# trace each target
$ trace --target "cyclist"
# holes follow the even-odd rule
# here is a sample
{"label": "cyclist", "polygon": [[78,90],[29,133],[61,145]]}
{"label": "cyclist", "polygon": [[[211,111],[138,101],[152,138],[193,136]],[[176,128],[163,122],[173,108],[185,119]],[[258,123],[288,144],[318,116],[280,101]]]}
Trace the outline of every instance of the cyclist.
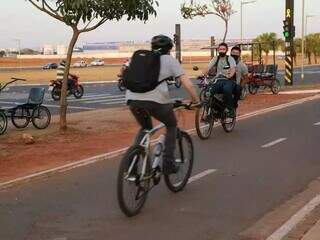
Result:
{"label": "cyclist", "polygon": [[234,93],[234,104],[235,110],[238,106],[238,102],[241,96],[242,89],[247,81],[248,77],[248,69],[246,65],[242,62],[241,57],[241,48],[238,46],[234,46],[231,50],[231,55],[235,60],[237,65],[236,68],[236,85],[234,88],[233,95]]}
{"label": "cyclist", "polygon": [[144,130],[148,130],[152,129],[152,123],[151,116],[165,124],[166,128],[165,148],[163,156],[163,169],[166,174],[170,174],[178,172],[178,167],[175,163],[174,152],[176,144],[177,122],[173,109],[172,100],[170,99],[168,87],[166,82],[161,80],[171,77],[180,78],[182,84],[190,96],[193,104],[197,105],[199,101],[195,88],[178,61],[170,55],[170,52],[173,47],[173,42],[171,38],[163,35],[159,35],[152,38],[151,46],[152,51],[160,52],[160,71],[158,77],[158,81],[161,82],[154,90],[143,93],[139,93],[128,90],[126,92],[126,100],[132,113],[141,127],[141,129],[138,134],[135,141],[136,143],[140,143],[144,135]]}
{"label": "cyclist", "polygon": [[224,95],[224,102],[226,106],[225,110],[228,116],[231,117],[235,114],[234,111],[234,107],[232,95],[235,85],[236,74],[235,76],[236,68],[236,63],[233,57],[227,55],[228,49],[228,45],[225,43],[220,43],[218,47],[218,51],[219,55],[213,58],[206,69],[202,70],[204,75],[212,75],[213,71],[218,79],[216,83],[212,86],[211,90],[210,90],[212,94],[221,93]]}

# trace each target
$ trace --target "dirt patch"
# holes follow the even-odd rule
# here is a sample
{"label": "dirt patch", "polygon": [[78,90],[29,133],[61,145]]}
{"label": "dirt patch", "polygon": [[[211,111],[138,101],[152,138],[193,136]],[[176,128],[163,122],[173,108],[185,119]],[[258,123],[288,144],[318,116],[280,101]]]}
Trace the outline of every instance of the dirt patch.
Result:
{"label": "dirt patch", "polygon": [[[116,150],[127,146],[131,144],[138,129],[138,126],[126,107],[123,108],[93,111],[71,114],[68,117],[69,128],[67,132],[60,132],[58,129],[58,117],[53,117],[53,121],[48,129],[41,131],[33,129],[31,126],[23,131],[19,131],[10,126],[7,133],[0,137],[0,183],[8,180],[76,161],[92,156]],[[249,96],[246,100],[241,102],[238,112],[241,115],[261,109],[278,105],[315,94],[300,94],[298,95],[263,95]],[[194,111],[178,111],[177,116],[180,127],[184,129],[194,128]],[[35,144],[29,145],[24,144],[21,137],[23,133],[31,134],[35,139]]]}

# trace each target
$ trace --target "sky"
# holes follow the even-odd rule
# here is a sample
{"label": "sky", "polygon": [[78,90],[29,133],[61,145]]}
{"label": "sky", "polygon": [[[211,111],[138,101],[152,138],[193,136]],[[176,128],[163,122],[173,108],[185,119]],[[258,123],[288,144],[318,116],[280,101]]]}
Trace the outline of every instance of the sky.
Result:
{"label": "sky", "polygon": [[[182,37],[185,39],[209,39],[211,35],[219,39],[223,37],[224,29],[224,22],[217,17],[212,15],[205,17],[197,17],[192,20],[185,20],[181,17],[180,10],[180,6],[183,2],[188,0],[158,0],[161,5],[157,9],[158,14],[156,18],[152,17],[147,23],[137,21],[133,22],[127,22],[126,20],[107,22],[102,26],[93,32],[83,34],[80,38],[77,45],[81,47],[84,42],[100,42],[142,40],[147,40],[158,33],[172,35],[174,32],[175,24],[180,22],[182,30]],[[39,48],[45,44],[67,44],[71,36],[71,32],[69,28],[62,23],[35,9],[31,4],[24,0],[2,0],[0,19],[0,48],[12,48],[17,47],[17,42],[13,39],[21,39],[21,47]],[[244,38],[253,38],[258,35],[265,32],[275,32],[282,38],[285,0],[258,0],[253,4],[245,5],[243,9],[244,23]],[[309,18],[308,25],[308,33],[315,32],[320,32],[320,7],[319,0],[305,0],[306,8],[306,14],[316,15],[316,17]],[[228,37],[230,39],[240,39],[240,0],[232,0],[233,7],[237,12],[231,16]],[[295,0],[295,18],[296,32],[297,36],[301,36],[301,5],[302,0]],[[205,2],[211,0],[196,0],[199,2]]]}

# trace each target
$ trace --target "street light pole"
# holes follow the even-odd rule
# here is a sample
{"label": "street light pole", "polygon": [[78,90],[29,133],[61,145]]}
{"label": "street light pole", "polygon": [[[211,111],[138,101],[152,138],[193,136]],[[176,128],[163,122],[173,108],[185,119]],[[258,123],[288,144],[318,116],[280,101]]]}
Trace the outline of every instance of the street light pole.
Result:
{"label": "street light pole", "polygon": [[[308,24],[308,18],[311,18],[316,16],[314,15],[306,15],[305,30],[305,36],[309,35],[308,34],[307,28]],[[307,41],[305,41],[305,50],[307,50]]]}
{"label": "street light pole", "polygon": [[301,43],[302,54],[301,71],[301,80],[304,80],[304,67],[305,51],[305,38],[304,40],[305,34],[305,0],[302,0],[302,45]]}
{"label": "street light pole", "polygon": [[18,43],[18,49],[19,63],[19,69],[21,73],[21,39],[12,39]]}
{"label": "street light pole", "polygon": [[240,27],[240,38],[242,44],[243,38],[243,5],[254,3],[258,0],[249,1],[245,1],[241,0],[240,7],[240,19],[241,17],[240,22],[241,26]]}

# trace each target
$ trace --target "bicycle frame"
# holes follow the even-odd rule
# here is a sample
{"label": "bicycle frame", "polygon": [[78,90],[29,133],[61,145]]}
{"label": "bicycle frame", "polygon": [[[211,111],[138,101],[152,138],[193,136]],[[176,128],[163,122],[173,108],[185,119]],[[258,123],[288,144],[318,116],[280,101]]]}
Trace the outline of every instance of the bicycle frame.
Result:
{"label": "bicycle frame", "polygon": [[[141,141],[140,141],[139,145],[145,149],[145,154],[143,162],[142,170],[140,178],[140,181],[144,179],[146,172],[147,163],[148,157],[150,153],[151,138],[156,132],[165,127],[166,126],[162,123],[161,123],[158,125],[150,130],[144,130],[145,134]],[[127,177],[129,176],[137,160],[137,158],[136,160],[137,155],[133,160],[129,168]],[[155,164],[158,166],[159,164],[160,163]]]}

